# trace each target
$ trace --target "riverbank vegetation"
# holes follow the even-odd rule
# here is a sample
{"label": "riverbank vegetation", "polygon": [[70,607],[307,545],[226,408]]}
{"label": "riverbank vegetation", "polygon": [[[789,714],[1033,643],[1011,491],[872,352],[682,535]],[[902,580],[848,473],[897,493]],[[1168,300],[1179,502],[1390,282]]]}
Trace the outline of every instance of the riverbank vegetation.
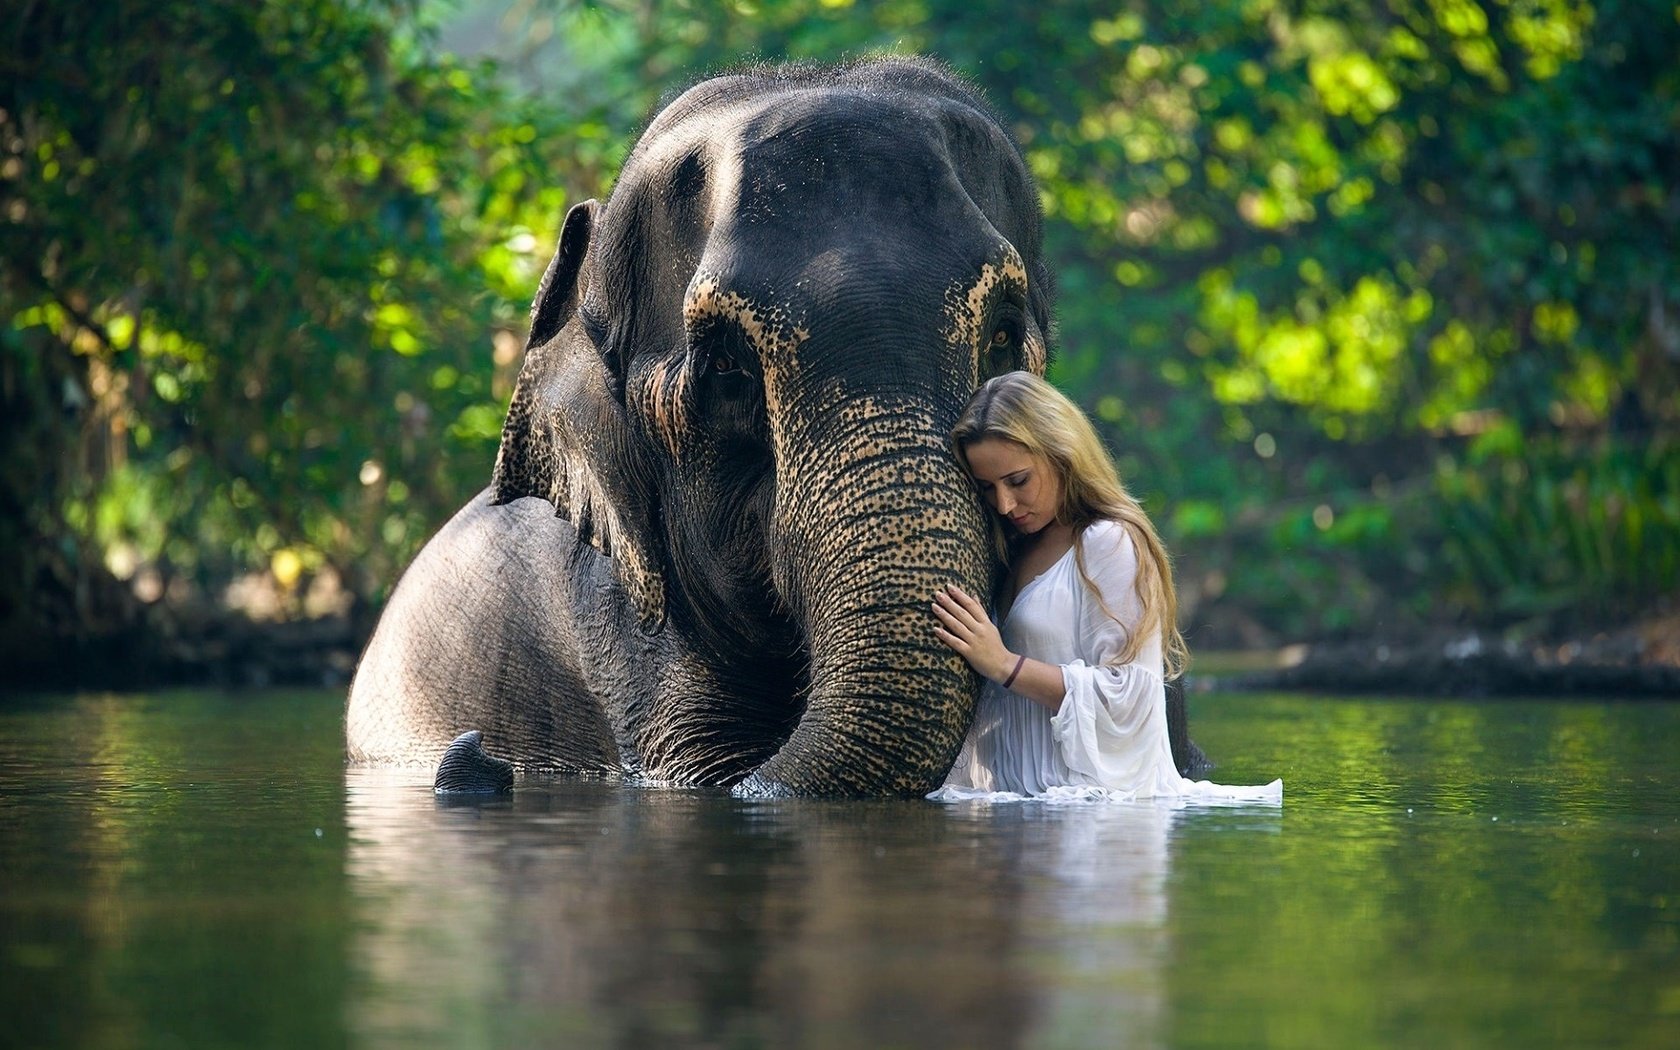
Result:
{"label": "riverbank vegetation", "polygon": [[66,660],[187,665],[231,609],[266,622],[333,619],[351,651],[403,566],[433,529],[487,480],[534,289],[568,204],[608,192],[618,162],[657,99],[708,72],[750,59],[833,59],[885,48],[935,55],[977,81],[1013,129],[1040,184],[1059,294],[1054,379],[1099,417],[1129,479],[1178,553],[1188,636],[1202,647],[1476,631],[1510,640],[1582,637],[1680,619],[1680,108],[1680,9],[1670,0],[1170,0],[1049,6],[1022,22],[1011,5],[971,0],[787,0],[783,2],[299,0],[207,5],[176,0],[17,4],[0,15],[0,490],[0,666],[62,676]]}

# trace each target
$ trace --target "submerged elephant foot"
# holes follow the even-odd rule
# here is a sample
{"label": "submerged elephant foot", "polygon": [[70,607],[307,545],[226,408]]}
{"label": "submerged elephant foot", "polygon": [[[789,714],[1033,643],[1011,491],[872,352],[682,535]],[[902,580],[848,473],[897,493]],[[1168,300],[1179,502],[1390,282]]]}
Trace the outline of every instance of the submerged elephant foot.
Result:
{"label": "submerged elephant foot", "polygon": [[471,730],[460,735],[449,745],[439,764],[434,782],[434,792],[438,794],[500,793],[511,791],[513,782],[513,767],[510,762],[490,755],[483,748],[481,731]]}
{"label": "submerged elephant foot", "polygon": [[1181,776],[1194,780],[1204,778],[1215,766],[1200,747],[1189,738],[1187,703],[1183,678],[1175,678],[1166,683],[1166,708],[1169,741],[1175,765]]}
{"label": "submerged elephant foot", "polygon": [[1175,763],[1179,768],[1180,775],[1193,780],[1205,779],[1206,775],[1216,766],[1193,741],[1185,740],[1186,753],[1181,757],[1175,753]]}

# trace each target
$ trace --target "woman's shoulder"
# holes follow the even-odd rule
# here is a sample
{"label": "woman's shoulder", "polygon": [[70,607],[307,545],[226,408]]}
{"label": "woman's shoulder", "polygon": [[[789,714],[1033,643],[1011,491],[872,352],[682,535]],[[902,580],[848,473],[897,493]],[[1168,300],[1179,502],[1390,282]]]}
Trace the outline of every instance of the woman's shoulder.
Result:
{"label": "woman's shoulder", "polygon": [[1100,518],[1093,521],[1083,529],[1079,537],[1079,541],[1088,553],[1103,553],[1130,552],[1133,547],[1133,541],[1128,528],[1120,522],[1112,519]]}
{"label": "woman's shoulder", "polygon": [[1099,566],[1124,574],[1136,571],[1137,549],[1130,531],[1123,523],[1110,519],[1098,519],[1085,527],[1077,539],[1090,572],[1097,573]]}

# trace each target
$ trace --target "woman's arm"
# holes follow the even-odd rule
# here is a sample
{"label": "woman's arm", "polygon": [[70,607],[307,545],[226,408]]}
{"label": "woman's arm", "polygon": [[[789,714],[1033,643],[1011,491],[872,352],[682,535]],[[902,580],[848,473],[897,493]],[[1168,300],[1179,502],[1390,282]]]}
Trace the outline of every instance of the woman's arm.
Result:
{"label": "woman's arm", "polygon": [[1058,665],[1032,659],[1007,651],[996,628],[978,600],[955,585],[949,585],[935,596],[933,610],[940,623],[935,629],[936,636],[945,644],[964,657],[977,672],[1055,713],[1060,710],[1065,693],[1062,668]]}
{"label": "woman's arm", "polygon": [[[1104,520],[1089,526],[1081,538],[1085,570],[1098,595],[1081,586],[1079,592],[1081,611],[1078,617],[1076,648],[1087,664],[1094,666],[1117,666],[1133,635],[1148,618],[1136,590],[1138,571],[1138,548],[1125,526],[1117,522]],[[1146,658],[1158,648],[1158,639],[1145,637],[1128,663],[1141,661],[1152,666],[1157,662]],[[1157,676],[1162,672],[1160,666],[1153,666]],[[1158,622],[1151,633],[1159,631]]]}

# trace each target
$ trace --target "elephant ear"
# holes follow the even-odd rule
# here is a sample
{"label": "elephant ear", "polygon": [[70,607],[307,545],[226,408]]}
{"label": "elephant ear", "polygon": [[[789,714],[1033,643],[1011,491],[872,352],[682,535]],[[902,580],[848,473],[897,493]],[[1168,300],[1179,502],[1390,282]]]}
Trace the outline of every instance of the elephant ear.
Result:
{"label": "elephant ear", "polygon": [[592,270],[590,242],[600,205],[591,199],[574,206],[566,216],[555,255],[546,269],[534,301],[524,360],[504,425],[491,485],[491,503],[502,504],[530,495],[553,502],[559,516],[572,522],[578,537],[612,559],[619,579],[635,603],[643,629],[653,630],[665,616],[665,588],[660,559],[652,542],[652,503],[625,412],[606,363],[580,324],[572,324]]}

